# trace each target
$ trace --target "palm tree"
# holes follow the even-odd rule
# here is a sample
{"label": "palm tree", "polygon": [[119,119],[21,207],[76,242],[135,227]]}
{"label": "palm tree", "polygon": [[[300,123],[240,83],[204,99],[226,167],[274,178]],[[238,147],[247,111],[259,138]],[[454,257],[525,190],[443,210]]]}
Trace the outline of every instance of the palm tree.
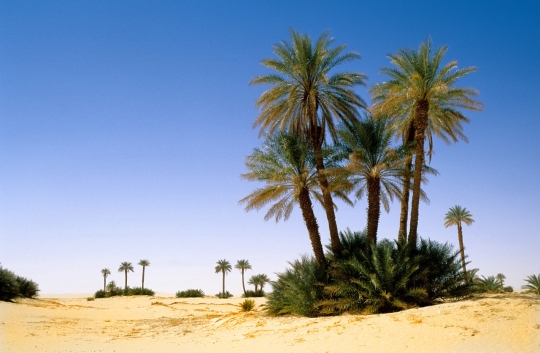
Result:
{"label": "palm tree", "polygon": [[[295,204],[299,204],[308,231],[315,257],[319,265],[323,266],[326,262],[320,236],[317,220],[313,211],[312,196],[322,204],[324,199],[317,191],[318,185],[315,159],[307,141],[301,137],[297,137],[292,134],[283,132],[273,136],[269,137],[261,149],[255,149],[252,155],[248,156],[245,163],[250,172],[241,175],[242,178],[252,181],[263,181],[268,185],[258,189],[238,202],[247,204],[245,211],[258,210],[270,203],[276,201],[265,215],[265,220],[275,217],[276,222],[283,218],[285,221],[289,218]],[[350,202],[343,192],[336,192],[336,196],[340,197],[346,202]]]}
{"label": "palm tree", "polygon": [[500,281],[502,287],[504,288],[504,281],[506,278],[504,274],[500,273],[499,272],[496,276],[497,280]]}
{"label": "palm tree", "polygon": [[291,28],[291,44],[283,41],[272,48],[278,59],[265,59],[260,64],[278,72],[253,78],[250,84],[268,84],[273,87],[263,93],[256,102],[256,107],[261,110],[253,125],[261,127],[260,134],[267,132],[271,134],[279,130],[286,130],[299,136],[304,136],[310,143],[315,155],[318,180],[323,196],[323,203],[329,226],[332,250],[338,257],[341,252],[337,225],[331,191],[324,173],[325,166],[322,151],[327,130],[335,141],[336,135],[335,120],[352,122],[356,120],[359,108],[365,108],[366,104],[362,98],[352,90],[355,85],[365,85],[366,74],[354,72],[341,72],[330,75],[330,71],[339,64],[360,58],[359,54],[354,52],[342,53],[346,46],[342,45],[330,49],[333,40],[328,32],[324,32],[313,45],[310,35],[302,35]]}
{"label": "palm tree", "polygon": [[348,156],[349,162],[345,167],[331,172],[344,173],[350,176],[348,181],[356,191],[356,197],[360,198],[367,193],[368,202],[367,219],[367,235],[370,245],[376,244],[381,202],[388,213],[389,211],[389,200],[393,200],[394,196],[399,197],[401,180],[404,166],[404,149],[395,149],[390,147],[393,131],[387,128],[387,123],[382,120],[375,120],[369,117],[364,121],[359,121],[352,124],[344,125],[338,132],[341,147]]}
{"label": "palm tree", "polygon": [[217,262],[217,266],[215,268],[215,272],[217,273],[222,272],[223,276],[222,287],[222,294],[225,295],[225,279],[226,273],[231,272],[232,268],[230,263],[227,260],[223,259]]}
{"label": "palm tree", "polygon": [[414,128],[415,151],[413,192],[411,208],[409,243],[416,244],[419,213],[420,190],[422,177],[422,167],[424,163],[424,143],[427,135],[431,145],[431,132],[447,141],[451,139],[456,141],[458,137],[464,137],[461,124],[470,120],[456,109],[481,110],[481,103],[471,98],[479,94],[476,90],[469,88],[461,88],[455,87],[456,80],[476,70],[473,66],[457,70],[457,62],[453,61],[440,68],[441,62],[447,50],[446,46],[440,47],[432,55],[432,43],[430,38],[420,45],[418,52],[411,48],[398,50],[397,54],[388,56],[397,68],[382,68],[381,73],[390,77],[389,81],[374,86],[371,90],[374,103],[373,110],[375,114],[388,117],[400,128],[395,129],[405,134],[406,126]]}
{"label": "palm tree", "polygon": [[107,285],[107,289],[111,292],[116,290],[117,287],[115,281],[110,281]]}
{"label": "palm tree", "polygon": [[129,262],[122,262],[118,270],[118,272],[125,272],[125,289],[123,290],[127,291],[127,281],[128,271],[134,272],[134,269],[131,263]]}
{"label": "palm tree", "polygon": [[527,293],[532,293],[540,295],[540,274],[538,275],[533,275],[527,277],[525,281],[529,284],[522,286],[522,289],[525,289]]}
{"label": "palm tree", "polygon": [[104,293],[106,290],[106,280],[107,276],[111,274],[109,269],[107,268],[103,269],[102,268],[101,272],[104,278]]}
{"label": "palm tree", "polygon": [[237,260],[237,265],[236,263],[235,268],[239,269],[241,271],[242,277],[242,283],[244,295],[246,295],[245,285],[244,280],[244,274],[245,270],[252,269],[251,265],[250,265],[248,260]]}
{"label": "palm tree", "polygon": [[462,227],[461,223],[463,222],[468,225],[471,225],[474,221],[470,212],[466,210],[466,208],[457,205],[453,207],[451,207],[445,216],[445,228],[453,225],[457,225],[458,231],[458,237],[460,249],[462,265],[464,276],[465,281],[467,284],[467,273],[466,269],[464,248],[463,241],[462,231]]}
{"label": "palm tree", "polygon": [[259,274],[258,277],[258,282],[260,286],[260,290],[262,293],[265,284],[269,283],[270,281],[269,277],[265,274]]}
{"label": "palm tree", "polygon": [[142,259],[144,260],[140,260],[138,264],[139,265],[143,267],[142,278],[142,289],[144,289],[144,285],[145,271],[145,267],[150,265],[150,262],[148,260]]}

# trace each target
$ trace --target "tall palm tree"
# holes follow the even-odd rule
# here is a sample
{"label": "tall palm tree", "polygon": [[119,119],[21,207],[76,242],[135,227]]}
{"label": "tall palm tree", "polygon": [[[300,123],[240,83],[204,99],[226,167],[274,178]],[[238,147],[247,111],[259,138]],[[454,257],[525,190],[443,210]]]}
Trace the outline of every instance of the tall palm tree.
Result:
{"label": "tall palm tree", "polygon": [[462,222],[470,226],[474,221],[472,217],[472,214],[463,207],[458,205],[451,207],[445,216],[445,227],[456,225],[458,229],[458,237],[460,249],[462,265],[465,281],[467,283],[465,256],[464,250],[462,230]]}
{"label": "tall palm tree", "polygon": [[142,289],[144,289],[145,270],[145,267],[150,265],[150,262],[148,260],[142,259],[144,260],[140,260],[138,264],[139,265],[143,267],[142,276]]}
{"label": "tall palm tree", "polygon": [[[238,202],[247,204],[245,211],[258,210],[270,203],[276,201],[265,215],[265,220],[275,218],[276,222],[283,218],[285,221],[289,218],[295,204],[299,204],[309,235],[315,257],[319,265],[323,266],[326,262],[320,236],[317,220],[313,211],[311,196],[323,204],[323,198],[318,191],[317,173],[313,153],[309,148],[309,144],[304,138],[283,132],[274,136],[270,136],[261,149],[255,149],[252,155],[248,156],[245,163],[250,172],[241,175],[242,178],[252,181],[259,181],[266,182],[266,186],[258,189]],[[346,202],[350,202],[344,193],[336,191],[336,195]]]}
{"label": "tall palm tree", "polygon": [[313,44],[310,35],[303,35],[291,28],[291,44],[284,41],[274,46],[273,50],[279,59],[265,59],[260,64],[278,72],[256,77],[249,83],[258,85],[267,84],[273,86],[263,93],[256,102],[256,107],[261,110],[253,125],[261,127],[260,134],[271,133],[280,130],[286,130],[299,136],[303,136],[309,141],[315,154],[318,179],[323,196],[323,205],[328,220],[332,250],[338,257],[341,251],[333,201],[329,185],[324,173],[325,165],[322,153],[323,144],[328,130],[332,138],[336,139],[335,121],[355,121],[358,114],[358,109],[367,107],[364,100],[352,90],[354,86],[365,85],[366,75],[356,72],[341,72],[330,74],[330,71],[340,64],[360,58],[359,54],[355,52],[342,53],[346,46],[341,45],[334,48],[330,47],[334,41],[328,32],[324,32]]}
{"label": "tall palm tree", "polygon": [[[399,126],[414,126],[414,133],[415,149],[413,194],[412,198],[409,237],[408,241],[416,245],[419,213],[420,190],[424,160],[424,152],[426,136],[430,137],[429,131],[446,140],[457,140],[457,137],[464,137],[461,124],[470,122],[458,109],[481,110],[481,103],[473,99],[478,93],[475,89],[467,88],[454,87],[457,80],[477,70],[473,67],[458,69],[456,60],[441,67],[442,60],[448,49],[445,45],[439,48],[432,54],[432,44],[431,39],[427,39],[416,51],[411,48],[398,50],[397,54],[388,56],[396,68],[382,68],[381,73],[390,77],[389,81],[374,86],[371,90],[372,98],[375,103],[373,110],[375,114],[389,117]],[[396,130],[403,131],[407,129],[402,128]]]}
{"label": "tall palm tree", "polygon": [[386,211],[389,212],[389,201],[393,200],[394,196],[399,197],[401,180],[404,164],[404,150],[390,147],[393,131],[387,128],[387,123],[383,120],[376,120],[368,117],[363,121],[359,121],[352,124],[345,124],[338,131],[341,147],[348,156],[349,162],[345,167],[331,172],[344,173],[350,176],[348,181],[356,191],[356,197],[360,198],[367,193],[368,202],[367,219],[367,237],[371,246],[377,243],[377,233],[380,214],[380,204],[382,203]]}
{"label": "tall palm tree", "polygon": [[227,260],[223,259],[217,262],[217,266],[215,268],[215,272],[217,273],[222,272],[223,276],[222,285],[222,294],[225,295],[225,279],[226,273],[231,272],[232,268],[231,264],[227,261]]}
{"label": "tall palm tree", "polygon": [[109,269],[107,268],[103,269],[102,268],[101,272],[104,278],[104,293],[106,290],[106,280],[107,276],[111,274]]}
{"label": "tall palm tree", "polygon": [[123,290],[127,291],[127,281],[128,273],[129,271],[134,272],[134,269],[131,263],[129,262],[122,262],[119,268],[118,267],[118,272],[125,272],[125,289]]}
{"label": "tall palm tree", "polygon": [[235,268],[239,269],[241,271],[242,277],[242,283],[244,295],[246,295],[245,285],[244,280],[244,274],[245,270],[252,269],[251,265],[250,265],[248,260],[243,260],[237,260],[237,265],[236,263]]}

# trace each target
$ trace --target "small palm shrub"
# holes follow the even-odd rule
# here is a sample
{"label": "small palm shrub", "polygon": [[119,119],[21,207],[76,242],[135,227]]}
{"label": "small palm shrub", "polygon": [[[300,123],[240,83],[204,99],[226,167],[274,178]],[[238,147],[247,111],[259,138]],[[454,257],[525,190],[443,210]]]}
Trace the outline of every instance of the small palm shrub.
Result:
{"label": "small palm shrub", "polygon": [[226,291],[224,292],[226,293],[220,292],[217,294],[216,295],[217,298],[222,299],[227,299],[233,296],[230,292]]}
{"label": "small palm shrub", "polygon": [[536,275],[532,274],[534,275],[529,276],[524,280],[529,284],[522,286],[522,289],[525,289],[527,293],[532,293],[540,295],[540,275]]}
{"label": "small palm shrub", "polygon": [[255,301],[251,299],[246,299],[241,303],[239,304],[241,311],[246,312],[253,310],[255,307]]}
{"label": "small palm shrub", "polygon": [[108,297],[107,295],[108,293],[100,289],[101,290],[96,291],[94,295],[95,298],[104,298]]}
{"label": "small palm shrub", "polygon": [[256,292],[253,290],[246,290],[246,293],[241,295],[243,298],[258,297],[264,297],[266,294],[263,290],[259,290]]}
{"label": "small palm shrub", "polygon": [[272,292],[266,296],[268,298],[265,309],[270,315],[276,315],[293,314],[311,317],[318,316],[317,302],[323,299],[323,287],[326,276],[324,271],[318,265],[314,258],[305,256],[293,262],[289,262],[290,268],[286,269],[285,272],[277,274],[277,280],[270,283],[272,287]]}
{"label": "small palm shrub", "polygon": [[485,293],[498,293],[502,292],[503,288],[501,281],[494,276],[490,276],[486,277],[482,276],[482,278],[478,279],[476,283],[477,290],[480,292]]}
{"label": "small palm shrub", "polygon": [[176,293],[176,297],[179,298],[187,298],[204,297],[205,295],[202,289],[189,289],[184,291],[179,291]]}
{"label": "small palm shrub", "polygon": [[132,288],[129,288],[128,293],[129,291],[129,295],[143,295],[154,296],[155,292],[152,290],[148,288],[136,287]]}
{"label": "small palm shrub", "polygon": [[19,285],[17,281],[17,276],[12,272],[4,268],[0,267],[0,300],[5,301],[11,301],[19,296]]}
{"label": "small palm shrub", "polygon": [[39,290],[38,285],[36,282],[32,281],[20,276],[17,276],[16,279],[17,282],[19,287],[19,295],[20,297],[31,298],[35,298],[38,294]]}

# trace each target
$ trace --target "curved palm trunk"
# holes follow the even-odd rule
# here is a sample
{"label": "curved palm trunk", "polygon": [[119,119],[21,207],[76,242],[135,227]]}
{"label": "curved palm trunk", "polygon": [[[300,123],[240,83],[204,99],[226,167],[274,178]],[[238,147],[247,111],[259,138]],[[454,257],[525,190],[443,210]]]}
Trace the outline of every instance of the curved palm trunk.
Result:
{"label": "curved palm trunk", "polygon": [[242,284],[243,288],[244,296],[246,296],[246,293],[244,279],[244,270],[243,268],[241,272],[242,274]]}
{"label": "curved palm trunk", "polygon": [[[400,224],[398,232],[398,243],[405,244],[407,240],[407,228],[409,208],[410,186],[411,182],[412,162],[412,155],[405,158],[405,165],[403,182],[403,186],[402,190],[401,199]],[[407,138],[403,143],[407,145],[414,142],[414,128],[411,123],[408,133]]]}
{"label": "curved palm trunk", "polygon": [[411,213],[410,228],[408,241],[413,247],[416,247],[417,237],[417,231],[419,215],[419,205],[421,189],[422,173],[422,168],[424,164],[424,153],[425,131],[428,125],[428,120],[429,102],[424,100],[417,103],[415,114],[415,131],[416,153],[414,168],[414,177],[413,192],[411,208]]}
{"label": "curved palm trunk", "polygon": [[340,258],[342,254],[341,243],[339,239],[339,236],[333,201],[329,188],[329,184],[324,172],[325,168],[322,153],[322,141],[323,143],[322,129],[320,126],[316,126],[312,132],[312,141],[315,154],[315,160],[319,183],[320,184],[324,202],[323,206],[325,210],[329,228],[332,252],[336,258]]}
{"label": "curved palm trunk", "polygon": [[142,289],[144,289],[144,284],[145,270],[145,266],[143,266],[142,279]]}
{"label": "curved palm trunk", "polygon": [[466,267],[465,260],[464,246],[463,242],[462,231],[461,223],[458,223],[458,237],[460,249],[461,259],[463,271],[464,275],[465,283],[468,284]]}
{"label": "curved palm trunk", "polygon": [[378,226],[380,215],[380,183],[378,178],[370,178],[367,183],[368,189],[368,199],[367,230],[368,246],[368,250],[377,243],[377,236]]}
{"label": "curved palm trunk", "polygon": [[104,290],[103,290],[105,293],[106,289],[106,276],[104,276]]}
{"label": "curved palm trunk", "polygon": [[323,249],[320,238],[319,229],[315,215],[313,211],[312,203],[310,199],[309,192],[307,188],[303,188],[299,194],[299,202],[302,213],[309,235],[316,260],[320,266],[324,266],[326,262]]}
{"label": "curved palm trunk", "polygon": [[223,275],[222,284],[222,294],[225,295],[225,270],[222,270]]}

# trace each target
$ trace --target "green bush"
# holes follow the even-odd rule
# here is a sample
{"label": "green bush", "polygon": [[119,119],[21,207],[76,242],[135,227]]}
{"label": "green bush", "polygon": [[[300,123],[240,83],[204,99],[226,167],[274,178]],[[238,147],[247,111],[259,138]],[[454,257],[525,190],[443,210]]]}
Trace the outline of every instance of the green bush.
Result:
{"label": "green bush", "polygon": [[246,312],[253,310],[255,307],[255,301],[251,299],[246,299],[241,303],[239,304],[241,311]]}
{"label": "green bush", "polygon": [[259,297],[263,297],[267,294],[262,290],[259,290],[256,292],[253,290],[246,290],[246,293],[241,295],[244,298]]}
{"label": "green bush", "polygon": [[189,289],[184,291],[179,291],[176,293],[176,297],[179,298],[189,298],[204,297],[205,295],[202,289]]}
{"label": "green bush", "polygon": [[19,285],[17,281],[17,276],[12,272],[4,268],[0,267],[0,300],[5,301],[11,301],[19,296]]}
{"label": "green bush", "polygon": [[37,283],[31,280],[29,280],[23,277],[17,276],[16,279],[17,282],[19,287],[19,295],[20,297],[31,298],[35,298],[38,294],[39,290],[38,285]]}
{"label": "green bush", "polygon": [[102,290],[99,290],[95,292],[94,297],[97,298],[106,298],[107,296],[107,292],[106,292]]}
{"label": "green bush", "polygon": [[129,294],[127,295],[143,295],[154,296],[155,292],[152,290],[148,288],[136,287],[132,288],[129,288],[128,291]]}
{"label": "green bush", "polygon": [[270,283],[273,289],[271,293],[266,296],[268,298],[265,309],[270,315],[276,315],[293,314],[311,317],[319,314],[315,304],[324,298],[322,294],[324,282],[326,276],[323,270],[319,267],[314,259],[310,257],[304,257],[293,262],[289,262],[290,268],[286,269],[285,272],[277,274],[277,280]]}
{"label": "green bush", "polygon": [[527,293],[532,293],[540,295],[540,275],[536,275],[532,274],[534,275],[529,276],[524,280],[529,284],[522,286],[522,289],[525,289]]}
{"label": "green bush", "polygon": [[478,292],[485,293],[499,293],[503,291],[503,287],[501,281],[494,276],[490,276],[486,277],[482,276],[482,278],[478,279],[475,284],[475,286]]}
{"label": "green bush", "polygon": [[217,294],[216,295],[217,298],[222,299],[227,299],[233,296],[232,294],[227,291],[225,293],[221,292]]}
{"label": "green bush", "polygon": [[504,286],[503,289],[504,292],[512,293],[514,290],[512,286]]}

